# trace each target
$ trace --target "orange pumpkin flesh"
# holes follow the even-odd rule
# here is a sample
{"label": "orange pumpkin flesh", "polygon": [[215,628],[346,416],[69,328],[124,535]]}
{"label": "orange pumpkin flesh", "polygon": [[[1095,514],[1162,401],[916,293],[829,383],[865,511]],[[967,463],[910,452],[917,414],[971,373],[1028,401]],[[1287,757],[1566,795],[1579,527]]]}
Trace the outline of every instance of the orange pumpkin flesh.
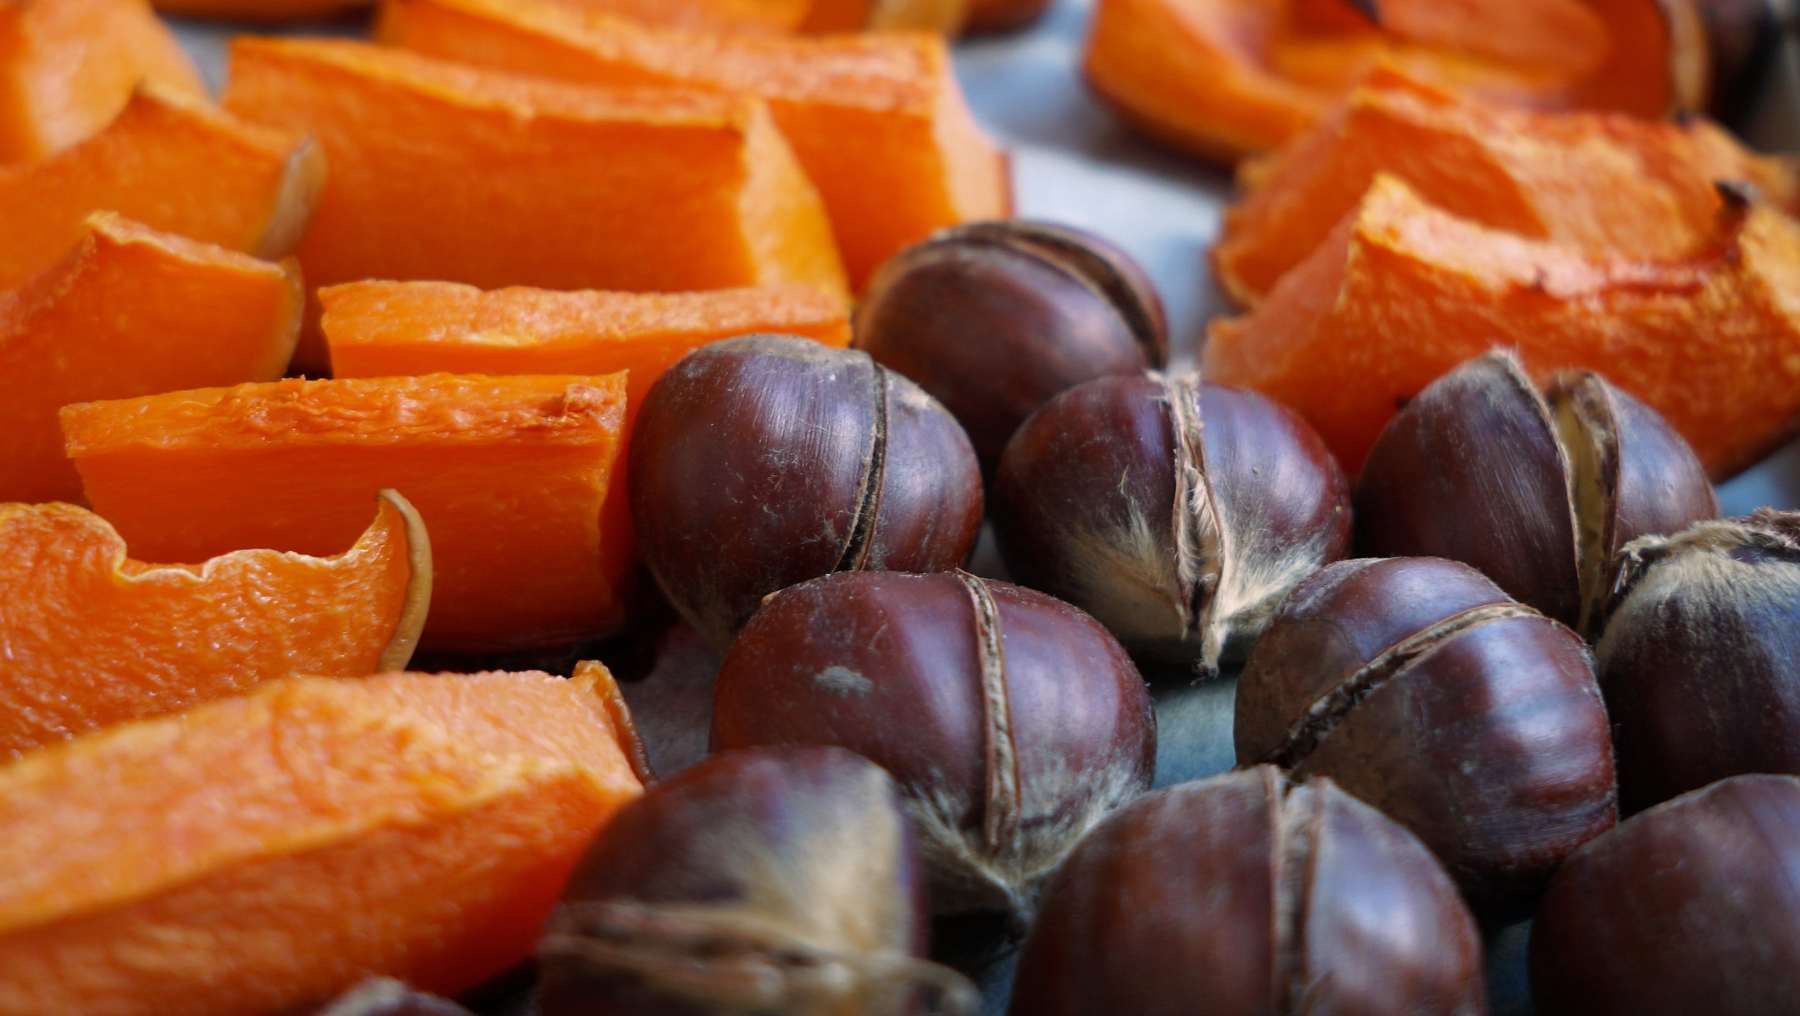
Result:
{"label": "orange pumpkin flesh", "polygon": [[1550,239],[1590,254],[1626,253],[1652,260],[1673,260],[1695,254],[1713,241],[1723,204],[1715,180],[1752,181],[1773,204],[1800,207],[1800,179],[1790,165],[1755,155],[1709,122],[1651,122],[1615,114],[1545,113],[1508,109],[1457,96],[1391,72],[1379,72],[1314,130],[1268,157],[1244,165],[1245,197],[1227,212],[1221,239],[1211,254],[1220,283],[1241,303],[1253,303],[1317,247],[1339,220],[1356,206],[1377,172],[1396,175],[1432,204],[1461,217],[1531,237]]}
{"label": "orange pumpkin flesh", "polygon": [[1202,366],[1209,381],[1254,387],[1302,412],[1353,474],[1396,406],[1461,361],[1495,346],[1515,348],[1537,376],[1565,366],[1599,371],[1659,411],[1680,431],[1716,478],[1749,466],[1786,437],[1800,402],[1800,222],[1766,205],[1729,209],[1709,250],[1680,261],[1653,262],[1622,255],[1595,257],[1561,245],[1492,229],[1435,209],[1395,178],[1379,176],[1360,205],[1309,258],[1285,276],[1249,315],[1212,324]]}
{"label": "orange pumpkin flesh", "polygon": [[0,163],[37,160],[81,140],[111,121],[143,81],[196,95],[206,94],[200,75],[171,33],[157,19],[145,0],[5,0],[0,3]]}
{"label": "orange pumpkin flesh", "polygon": [[[1575,13],[1565,0],[1534,0],[1527,4],[1473,4],[1466,0],[1405,0],[1389,7],[1400,15],[1401,31],[1384,30],[1347,0],[1099,0],[1083,63],[1088,82],[1129,120],[1162,140],[1209,158],[1233,159],[1271,149],[1306,131],[1358,82],[1383,67],[1486,98],[1544,108],[1610,110],[1651,117],[1704,106],[1706,79],[1705,38],[1693,0],[1581,0],[1585,13]],[[1603,28],[1605,44],[1583,59],[1572,58],[1572,44],[1591,48],[1593,26]],[[1550,6],[1561,13],[1538,18]]]}
{"label": "orange pumpkin flesh", "polygon": [[84,233],[58,264],[20,288],[0,294],[0,428],[8,437],[0,446],[0,501],[80,500],[81,484],[64,453],[56,413],[65,403],[120,398],[191,387],[273,379],[281,375],[294,348],[304,304],[299,278],[291,268],[157,232],[105,212],[87,219]]}
{"label": "orange pumpkin flesh", "polygon": [[589,682],[534,673],[470,676],[395,675],[356,680],[294,678],[174,716],[103,730],[0,767],[0,834],[10,861],[0,872],[0,1012],[231,1015],[309,1010],[368,974],[385,974],[445,995],[465,990],[526,959],[573,866],[597,831],[641,789]]}
{"label": "orange pumpkin flesh", "polygon": [[410,504],[392,491],[382,492],[374,521],[351,548],[332,558],[314,558],[265,550],[242,550],[196,565],[153,565],[126,558],[126,544],[102,518],[73,505],[0,505],[0,585],[9,592],[0,602],[0,639],[7,647],[7,667],[0,674],[0,760],[96,728],[181,710],[297,673],[358,677],[405,668],[425,621],[431,590],[430,551],[424,527]]}
{"label": "orange pumpkin flesh", "polygon": [[940,228],[969,220],[1005,217],[1011,206],[1007,159],[981,132],[962,100],[943,39],[930,35],[878,34],[817,39],[684,34],[536,0],[387,0],[377,34],[384,41],[444,59],[604,86],[679,86],[756,96],[767,101],[776,122],[824,200],[852,283],[858,287],[879,264]]}
{"label": "orange pumpkin flesh", "polygon": [[0,169],[0,287],[11,286],[40,272],[80,237],[87,214],[99,210],[113,211],[155,229],[271,259],[289,256],[297,245],[325,178],[323,155],[309,140],[244,122],[197,99],[156,88],[139,88],[114,121],[88,139],[42,161]]}
{"label": "orange pumpkin flesh", "polygon": [[367,501],[379,488],[395,488],[416,506],[431,535],[435,595],[421,645],[431,649],[479,651],[557,646],[605,633],[622,619],[621,587],[630,564],[630,548],[601,522],[625,421],[625,377],[495,377],[438,374],[421,377],[273,382],[68,406],[61,413],[67,449],[79,471],[89,500],[138,553],[154,559],[192,561],[251,546],[320,554],[342,548],[362,529]]}
{"label": "orange pumpkin flesh", "polygon": [[[226,106],[247,119],[314,134],[326,152],[331,170],[317,211],[298,251],[309,284],[321,286],[367,278],[443,279],[483,286],[679,290],[797,282],[843,291],[845,281],[823,208],[761,104],[753,99],[671,90],[603,90],[511,77],[352,42],[240,39],[234,46]],[[311,370],[324,365],[324,345],[309,334],[297,361]]]}

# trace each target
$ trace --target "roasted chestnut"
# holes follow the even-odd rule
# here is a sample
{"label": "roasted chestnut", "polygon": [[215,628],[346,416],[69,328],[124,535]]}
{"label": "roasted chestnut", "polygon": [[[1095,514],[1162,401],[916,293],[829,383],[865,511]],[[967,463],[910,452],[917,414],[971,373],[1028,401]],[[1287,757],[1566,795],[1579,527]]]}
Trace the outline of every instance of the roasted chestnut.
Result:
{"label": "roasted chestnut", "polygon": [[794,583],[834,571],[877,569],[932,571],[959,566],[972,551],[982,520],[982,479],[966,436],[944,408],[909,381],[858,353],[785,336],[746,336],[703,347],[682,358],[659,379],[643,401],[630,448],[630,496],[639,553],[672,605],[720,650],[765,596]]}
{"label": "roasted chestnut", "polygon": [[468,1010],[452,1001],[414,989],[399,981],[389,978],[367,978],[321,1009],[314,1016],[473,1016]]}
{"label": "roasted chestnut", "polygon": [[1015,427],[1043,402],[1069,387],[1106,374],[1136,374],[1167,362],[1167,327],[1160,299],[1147,275],[1128,255],[1107,241],[1075,228],[1033,222],[993,221],[951,227],[888,260],[873,276],[854,320],[855,343],[882,364],[913,379],[950,409],[966,428],[985,469],[991,470]]}
{"label": "roasted chestnut", "polygon": [[1639,536],[1672,532],[1719,512],[1713,488],[1693,452],[1656,412],[1591,372],[1560,372],[1541,395],[1511,352],[1497,351],[1470,360],[1429,385],[1388,423],[1366,462],[1356,493],[1357,552],[1372,556],[1440,556],[1470,564],[1486,574],[1511,596],[1580,631],[1589,632],[1610,585],[1615,558],[1622,545]]}
{"label": "roasted chestnut", "polygon": [[1012,31],[1023,28],[1041,18],[1050,6],[1050,0],[969,0],[966,30],[977,33]]}
{"label": "roasted chestnut", "polygon": [[1585,646],[1573,632],[1510,598],[1473,568],[1443,559],[1348,560],[1327,567],[1294,589],[1250,655],[1239,684],[1234,723],[1239,763],[1273,762],[1304,778],[1324,776],[1407,827],[1434,850],[1474,904],[1494,914],[1511,913],[1538,891],[1567,853],[1615,824],[1617,811],[1609,724]]}
{"label": "roasted chestnut", "polygon": [[1473,918],[1438,863],[1411,833],[1322,779],[1289,788],[1274,767],[1261,766],[1156,792],[1119,812],[1091,834],[1052,881],[1019,963],[1011,1011],[1019,1016],[1087,1016],[1091,1014],[1252,1016],[1295,1013],[1424,1014],[1470,1016],[1484,1012],[1480,941]]}
{"label": "roasted chestnut", "polygon": [[1529,944],[1532,995],[1541,1016],[1757,1016],[1795,1012],[1800,1005],[1800,778],[1768,774],[1731,777],[1642,812],[1573,854],[1557,874],[1537,912]]}
{"label": "roasted chestnut", "polygon": [[1701,523],[1673,537],[1641,539],[1626,548],[1613,609],[1597,649],[1599,680],[1616,732],[1621,799],[1630,810],[1642,808],[1728,776],[1744,773],[1800,773],[1800,513],[1761,512],[1749,518]]}
{"label": "roasted chestnut", "polygon": [[1348,486],[1336,462],[1311,428],[1299,416],[1254,392],[1152,374],[1096,379],[1056,396],[1019,427],[1001,459],[992,494],[995,531],[1012,576],[1081,607],[1100,619],[1134,654],[1198,665],[1203,674],[1215,672],[1222,658],[1241,659],[1291,586],[1348,550],[1351,529]]}
{"label": "roasted chestnut", "polygon": [[844,750],[815,747],[785,747],[718,755],[653,788],[615,817],[576,868],[539,948],[539,1011],[545,1016],[628,1013],[638,1016],[769,1013],[799,1016],[907,1016],[919,1012],[973,1013],[979,999],[963,976],[924,960],[928,927],[912,835],[894,783],[879,767]]}
{"label": "roasted chestnut", "polygon": [[1154,718],[1146,686],[1125,651],[1096,621],[1067,604],[1027,589],[958,572],[927,575],[865,572],[835,574],[783,590],[758,611],[731,648],[718,679],[711,737],[715,750],[788,743],[840,745],[883,765],[899,781],[916,824],[932,885],[932,906],[939,914],[989,912],[1024,921],[1040,884],[1093,824],[1149,787],[1155,756]]}
{"label": "roasted chestnut", "polygon": [[1774,74],[1784,39],[1800,38],[1800,7],[1791,0],[1702,0],[1697,6],[1704,22],[1708,67],[1710,71],[1709,106],[1724,122],[1742,129],[1761,105],[1763,94],[1776,87]]}

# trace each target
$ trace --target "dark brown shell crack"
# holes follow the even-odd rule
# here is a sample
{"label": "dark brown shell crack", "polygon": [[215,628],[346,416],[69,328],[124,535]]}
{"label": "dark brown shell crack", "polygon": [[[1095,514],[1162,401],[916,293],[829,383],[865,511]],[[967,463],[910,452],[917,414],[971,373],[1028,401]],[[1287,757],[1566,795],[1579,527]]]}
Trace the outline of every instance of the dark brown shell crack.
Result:
{"label": "dark brown shell crack", "polygon": [[566,957],[598,973],[627,975],[655,991],[723,1011],[772,1012],[824,1016],[851,1010],[876,1016],[911,1016],[922,997],[926,1012],[954,1016],[970,1016],[979,1010],[979,996],[966,979],[951,969],[897,951],[847,952],[820,946],[742,905],[660,905],[621,900],[563,905],[539,945],[540,955]]}
{"label": "dark brown shell crack", "polygon": [[983,715],[986,792],[983,815],[983,844],[987,851],[996,855],[1007,849],[1018,836],[1023,807],[1019,763],[1005,673],[1004,645],[998,609],[984,580],[960,570],[956,574],[969,593],[974,614]]}
{"label": "dark brown shell crack", "polygon": [[859,571],[866,568],[875,542],[875,533],[884,490],[889,432],[889,376],[886,370],[871,360],[873,411],[870,444],[865,456],[849,533],[833,571]]}
{"label": "dark brown shell crack", "polygon": [[1202,641],[1202,660],[1216,660],[1218,648],[1211,620],[1211,607],[1229,557],[1228,534],[1220,518],[1206,467],[1201,414],[1198,407],[1202,381],[1195,374],[1161,381],[1170,410],[1174,455],[1175,498],[1172,510],[1174,544],[1176,553],[1176,589],[1173,593],[1185,638],[1199,637]]}
{"label": "dark brown shell crack", "polygon": [[1282,743],[1263,760],[1289,771],[1311,754],[1359,705],[1391,681],[1401,676],[1415,663],[1461,634],[1476,627],[1505,619],[1543,616],[1528,606],[1509,602],[1480,605],[1443,619],[1387,647],[1328,693],[1318,699],[1292,724]]}
{"label": "dark brown shell crack", "polygon": [[1302,945],[1303,929],[1311,903],[1315,849],[1321,835],[1324,816],[1324,795],[1304,787],[1291,787],[1277,775],[1273,796],[1276,812],[1272,858],[1274,865],[1275,938],[1273,999],[1275,1012],[1294,1013],[1307,1011],[1302,1004],[1311,983]]}

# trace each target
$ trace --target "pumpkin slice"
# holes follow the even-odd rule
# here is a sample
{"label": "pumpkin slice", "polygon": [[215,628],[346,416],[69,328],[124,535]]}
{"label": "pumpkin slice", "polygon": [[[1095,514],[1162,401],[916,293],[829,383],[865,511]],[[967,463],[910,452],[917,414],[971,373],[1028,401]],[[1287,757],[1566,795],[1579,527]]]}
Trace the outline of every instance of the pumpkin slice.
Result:
{"label": "pumpkin slice", "polygon": [[0,602],[0,643],[7,645],[7,666],[0,674],[0,759],[103,726],[178,711],[296,673],[350,677],[399,670],[409,661],[425,620],[431,589],[430,550],[423,524],[410,504],[393,491],[382,491],[374,521],[350,549],[332,558],[313,558],[264,550],[239,551],[198,565],[152,565],[126,558],[126,544],[103,518],[71,505],[0,505],[0,586],[9,592]]}
{"label": "pumpkin slice", "polygon": [[206,94],[201,77],[176,40],[155,16],[146,0],[6,0],[0,3],[0,163],[38,159],[83,139],[112,120],[140,84],[146,81],[199,96]]}
{"label": "pumpkin slice", "polygon": [[1381,175],[1358,207],[1308,259],[1285,276],[1252,314],[1212,324],[1202,366],[1209,381],[1257,388],[1303,413],[1353,474],[1397,406],[1458,363],[1494,347],[1514,348],[1539,380],[1559,367],[1593,369],[1656,409],[1684,436],[1716,479],[1752,464],[1786,436],[1800,408],[1800,223],[1766,204],[1730,204],[1709,250],[1684,260],[1657,262],[1620,255],[1602,257],[1480,225],[1433,207],[1396,178]]}
{"label": "pumpkin slice", "polygon": [[307,1011],[370,974],[387,975],[444,995],[465,990],[529,957],[544,921],[588,842],[641,787],[589,682],[536,673],[467,676],[390,675],[360,680],[293,678],[173,716],[113,728],[25,756],[0,770],[0,837],[9,854],[0,872],[0,1010],[11,1013],[236,1014]]}
{"label": "pumpkin slice", "polygon": [[[1470,0],[1390,0],[1385,8],[1400,13],[1404,32],[1380,27],[1382,0],[1100,0],[1083,64],[1092,87],[1151,135],[1207,157],[1233,159],[1273,148],[1307,130],[1359,81],[1383,66],[1447,87],[1496,100],[1548,108],[1611,110],[1652,117],[1704,105],[1706,40],[1693,0],[1582,0],[1586,14],[1573,14],[1566,0],[1476,4]],[[1579,21],[1585,28],[1529,32],[1529,40],[1508,27],[1554,7],[1563,12],[1549,21]],[[1605,45],[1581,59],[1543,59],[1549,47],[1590,46],[1595,23],[1603,27]],[[1530,40],[1535,58],[1519,49]]]}
{"label": "pumpkin slice", "polygon": [[961,27],[975,0],[549,0],[570,9],[602,11],[649,24],[692,31],[750,34],[844,33],[868,30],[915,30],[953,33]]}
{"label": "pumpkin slice", "polygon": [[1607,27],[1596,10],[1583,0],[1507,0],[1501,4],[1485,0],[1293,0],[1290,21],[1304,31],[1369,31],[1428,47],[1467,54],[1512,66],[1542,68],[1573,76],[1591,75],[1599,68],[1611,45]]}
{"label": "pumpkin slice", "polygon": [[850,329],[845,303],[837,294],[811,286],[794,285],[673,293],[631,293],[607,291],[553,291],[518,287],[489,291],[454,283],[364,281],[321,289],[322,328],[337,377],[400,376],[444,371],[487,374],[603,374],[627,370],[628,417],[664,370],[688,351],[717,340],[753,333],[793,334],[839,348],[849,345]]}
{"label": "pumpkin slice", "polygon": [[[310,284],[326,285],[366,278],[440,279],[476,284],[675,291],[803,281],[843,292],[843,273],[820,200],[759,100],[700,92],[595,89],[510,77],[355,42],[241,39],[233,45],[228,107],[249,119],[315,135],[330,160],[329,181],[298,253]],[[322,367],[324,345],[310,334],[299,354],[302,367]]]}
{"label": "pumpkin slice", "polygon": [[1240,175],[1249,194],[1226,213],[1222,238],[1211,254],[1218,279],[1239,302],[1253,303],[1317,246],[1343,216],[1355,208],[1378,171],[1401,177],[1427,201],[1455,215],[1531,237],[1550,239],[1590,254],[1625,253],[1657,261],[1691,256],[1712,242],[1724,201],[1714,184],[1721,179],[1750,182],[1778,206],[1800,207],[1800,179],[1791,165],[1751,153],[1714,125],[1694,118],[1678,124],[1606,114],[1528,112],[1465,99],[1390,71],[1380,71],[1313,131],[1264,159],[1247,164]]}
{"label": "pumpkin slice", "polygon": [[682,86],[757,96],[764,100],[826,204],[852,283],[858,287],[881,262],[940,228],[969,220],[1005,217],[1011,208],[1008,162],[976,125],[957,86],[943,38],[926,35],[888,34],[811,39],[694,35],[647,27],[623,18],[572,9],[538,0],[387,0],[377,37],[430,55],[513,71],[610,86]]}
{"label": "pumpkin slice", "polygon": [[81,483],[64,455],[56,411],[67,403],[280,377],[294,348],[304,304],[299,278],[292,268],[157,232],[106,212],[88,217],[83,235],[56,266],[16,290],[0,293],[0,427],[8,436],[0,445],[0,501],[79,500]]}
{"label": "pumpkin slice", "polygon": [[114,211],[156,229],[274,260],[293,253],[326,176],[323,156],[309,140],[246,123],[197,99],[153,87],[138,89],[119,116],[94,136],[42,161],[0,169],[0,284],[9,287],[43,270],[81,235],[85,216],[96,210]]}
{"label": "pumpkin slice", "polygon": [[195,561],[242,548],[266,547],[309,554],[328,554],[350,542],[365,524],[367,500],[382,488],[396,488],[416,506],[431,535],[435,593],[422,644],[431,649],[483,651],[557,646],[608,631],[621,617],[620,593],[631,551],[600,524],[625,421],[625,375],[495,377],[437,374],[423,377],[272,382],[67,406],[61,413],[67,444],[93,507],[115,525],[135,552],[157,560]]}

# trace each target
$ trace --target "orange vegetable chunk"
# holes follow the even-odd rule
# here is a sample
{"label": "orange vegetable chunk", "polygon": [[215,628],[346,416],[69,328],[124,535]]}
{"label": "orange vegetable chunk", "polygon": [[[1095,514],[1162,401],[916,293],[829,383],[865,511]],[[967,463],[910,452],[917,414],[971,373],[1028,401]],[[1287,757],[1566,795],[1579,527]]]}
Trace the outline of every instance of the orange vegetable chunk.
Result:
{"label": "orange vegetable chunk", "polygon": [[347,551],[326,559],[261,550],[242,550],[198,565],[155,565],[127,559],[125,543],[103,518],[69,504],[0,506],[0,642],[7,647],[7,665],[0,673],[0,759],[101,727],[181,710],[296,673],[355,677],[405,668],[425,620],[431,585],[429,542],[415,510],[395,492],[383,491],[373,523]]}
{"label": "orange vegetable chunk", "polygon": [[79,500],[82,487],[64,452],[56,414],[64,404],[280,377],[294,348],[304,304],[299,278],[292,268],[156,232],[105,212],[88,218],[84,234],[56,266],[16,290],[0,293],[0,428],[7,436],[0,444],[0,501]]}
{"label": "orange vegetable chunk", "polygon": [[978,128],[959,91],[943,38],[934,35],[893,33],[810,38],[748,37],[680,33],[539,0],[387,0],[377,35],[385,41],[435,56],[511,71],[606,86],[678,86],[762,97],[824,201],[852,283],[859,287],[881,262],[940,228],[969,220],[1005,217],[1011,208],[1008,160]]}
{"label": "orange vegetable chunk", "polygon": [[0,0],[0,163],[39,159],[86,137],[113,119],[140,83],[148,82],[202,96],[205,87],[196,68],[144,0]]}
{"label": "orange vegetable chunk", "polygon": [[368,975],[387,975],[444,995],[468,989],[529,957],[544,921],[588,842],[641,789],[588,680],[494,673],[470,676],[391,675],[358,680],[296,678],[270,683],[250,695],[92,734],[24,757],[0,769],[0,835],[10,862],[0,869],[0,1012],[176,1016],[305,1012]]}
{"label": "orange vegetable chunk", "polygon": [[1387,70],[1378,73],[1315,129],[1269,156],[1245,165],[1240,175],[1248,193],[1226,215],[1223,235],[1211,254],[1220,283],[1242,303],[1253,303],[1324,240],[1335,224],[1358,204],[1377,172],[1403,178],[1423,199],[1458,216],[1531,237],[1550,239],[1590,254],[1625,253],[1659,261],[1691,256],[1712,242],[1723,203],[1715,181],[1749,181],[1780,207],[1800,208],[1800,182],[1792,165],[1755,155],[1711,123],[1650,121],[1614,114],[1531,112],[1466,99]]}
{"label": "orange vegetable chunk", "polygon": [[962,25],[973,0],[549,0],[570,9],[602,11],[647,23],[693,31],[748,33],[844,33],[868,30],[924,30],[952,33]]}
{"label": "orange vegetable chunk", "polygon": [[[754,99],[676,90],[604,90],[512,77],[349,41],[241,39],[234,44],[227,106],[242,117],[317,136],[329,159],[329,181],[298,253],[310,284],[321,286],[367,278],[438,279],[484,286],[680,290],[804,281],[842,291],[844,279],[823,207],[761,103]],[[299,362],[310,369],[323,365],[323,344],[303,343]]]}
{"label": "orange vegetable chunk", "polygon": [[1611,110],[1650,118],[1704,106],[1707,68],[1705,33],[1692,0],[1163,0],[1099,0],[1084,59],[1087,81],[1125,117],[1155,137],[1208,158],[1233,159],[1271,149],[1305,132],[1366,76],[1388,67],[1466,94],[1545,109]]}
{"label": "orange vegetable chunk", "polygon": [[135,92],[118,117],[92,137],[42,161],[0,168],[0,285],[14,286],[44,269],[80,237],[86,215],[99,210],[113,211],[151,227],[269,259],[287,257],[297,245],[326,174],[322,153],[309,140],[244,122],[199,100],[148,86]]}
{"label": "orange vegetable chunk", "polygon": [[687,351],[725,338],[754,333],[793,334],[840,348],[850,344],[849,314],[840,296],[813,286],[793,285],[672,293],[630,293],[611,291],[554,291],[518,287],[488,291],[456,283],[364,281],[322,289],[323,327],[336,377],[414,375],[441,371],[488,374],[602,374],[627,370],[628,416],[661,374]]}
{"label": "orange vegetable chunk", "polygon": [[1493,229],[1434,208],[1396,178],[1379,175],[1361,204],[1305,262],[1287,274],[1248,316],[1212,323],[1202,368],[1210,381],[1256,388],[1304,414],[1352,474],[1398,405],[1461,361],[1497,346],[1516,349],[1534,376],[1569,366],[1595,370],[1658,410],[1687,440],[1716,479],[1752,464],[1787,436],[1800,409],[1800,222],[1765,204],[1731,204],[1709,249],[1679,261],[1650,261],[1624,254],[1596,257],[1560,244]]}
{"label": "orange vegetable chunk", "polygon": [[601,517],[619,451],[625,408],[625,377],[431,375],[423,377],[274,382],[69,406],[61,414],[67,445],[93,507],[112,522],[136,552],[156,559],[197,560],[249,546],[321,554],[349,543],[365,523],[367,501],[379,488],[394,487],[416,506],[431,535],[435,592],[422,644],[438,650],[498,650],[560,645],[605,632],[621,619],[620,593],[630,550],[602,526]]}

